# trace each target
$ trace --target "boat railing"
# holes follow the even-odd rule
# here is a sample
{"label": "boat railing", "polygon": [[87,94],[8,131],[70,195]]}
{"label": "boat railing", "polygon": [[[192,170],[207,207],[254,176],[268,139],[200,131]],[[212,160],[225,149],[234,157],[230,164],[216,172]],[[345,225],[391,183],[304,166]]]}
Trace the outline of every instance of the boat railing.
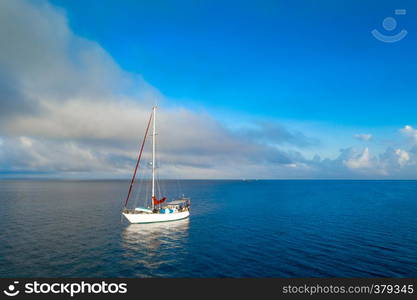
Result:
{"label": "boat railing", "polygon": [[121,212],[128,214],[149,214],[149,212],[142,211],[134,209],[125,209]]}

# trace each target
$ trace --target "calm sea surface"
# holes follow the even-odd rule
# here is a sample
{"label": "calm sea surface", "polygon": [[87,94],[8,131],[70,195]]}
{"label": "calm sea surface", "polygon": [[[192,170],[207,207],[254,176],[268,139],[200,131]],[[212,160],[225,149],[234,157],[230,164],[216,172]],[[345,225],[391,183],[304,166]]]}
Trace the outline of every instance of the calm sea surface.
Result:
{"label": "calm sea surface", "polygon": [[[181,181],[181,188],[192,200],[192,214],[190,219],[175,222],[143,225],[132,225],[120,221],[120,203],[127,190],[128,181],[0,181],[0,277],[417,277],[417,181]],[[178,182],[164,182],[168,190],[176,190]]]}

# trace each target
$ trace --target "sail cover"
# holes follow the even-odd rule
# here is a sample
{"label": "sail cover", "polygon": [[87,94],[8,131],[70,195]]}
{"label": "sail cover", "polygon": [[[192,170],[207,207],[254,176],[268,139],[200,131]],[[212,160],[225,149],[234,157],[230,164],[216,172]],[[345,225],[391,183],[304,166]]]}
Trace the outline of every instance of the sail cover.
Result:
{"label": "sail cover", "polygon": [[163,203],[166,199],[166,197],[164,197],[159,200],[155,197],[152,197],[152,198],[154,205],[157,205]]}

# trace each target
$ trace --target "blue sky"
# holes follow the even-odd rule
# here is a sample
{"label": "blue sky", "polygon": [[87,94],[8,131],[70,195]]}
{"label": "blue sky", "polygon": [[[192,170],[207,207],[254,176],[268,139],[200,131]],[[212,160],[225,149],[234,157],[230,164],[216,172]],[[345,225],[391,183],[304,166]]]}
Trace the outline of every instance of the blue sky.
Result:
{"label": "blue sky", "polygon": [[[417,3],[412,1],[143,1],[17,0],[3,3],[0,19],[4,25],[0,37],[3,41],[0,54],[0,103],[3,113],[0,135],[0,176],[44,174],[55,177],[128,177],[135,154],[135,142],[150,103],[161,102],[162,116],[169,116],[180,125],[166,126],[168,135],[181,134],[162,155],[162,159],[174,162],[167,172],[189,178],[234,178],[238,176],[266,178],[417,178],[417,104],[416,19]],[[397,43],[384,43],[371,36],[374,28],[387,35],[394,35],[406,28],[408,35]],[[382,21],[387,17],[394,17],[398,26],[390,32],[383,28]],[[406,9],[406,15],[394,15],[395,9]],[[192,143],[188,150],[180,147]]]}
{"label": "blue sky", "polygon": [[[194,1],[122,1],[63,1],[55,0],[51,2],[65,8],[71,28],[77,33],[100,43],[126,71],[142,74],[147,81],[156,87],[166,96],[182,103],[200,104],[206,107],[276,118],[327,122],[355,126],[397,126],[405,123],[417,123],[414,111],[416,107],[416,76],[417,66],[414,56],[417,51],[416,35],[409,34],[401,43],[391,44],[380,43],[369,34],[373,28],[382,29],[381,22],[386,16],[394,16],[394,8],[408,8],[408,15],[397,16],[398,30],[416,28],[416,19],[413,15],[417,7],[415,1]],[[399,97],[403,105],[397,105]]]}

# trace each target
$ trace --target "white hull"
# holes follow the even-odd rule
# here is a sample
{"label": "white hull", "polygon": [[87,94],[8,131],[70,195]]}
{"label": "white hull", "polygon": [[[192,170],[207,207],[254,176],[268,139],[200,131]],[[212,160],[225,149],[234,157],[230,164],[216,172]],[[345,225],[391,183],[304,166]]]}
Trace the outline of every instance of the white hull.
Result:
{"label": "white hull", "polygon": [[185,212],[167,213],[168,214],[160,213],[153,213],[149,214],[143,213],[134,214],[130,213],[123,213],[123,214],[127,220],[131,223],[147,223],[166,222],[179,220],[187,218],[189,215],[189,211],[183,211]]}

